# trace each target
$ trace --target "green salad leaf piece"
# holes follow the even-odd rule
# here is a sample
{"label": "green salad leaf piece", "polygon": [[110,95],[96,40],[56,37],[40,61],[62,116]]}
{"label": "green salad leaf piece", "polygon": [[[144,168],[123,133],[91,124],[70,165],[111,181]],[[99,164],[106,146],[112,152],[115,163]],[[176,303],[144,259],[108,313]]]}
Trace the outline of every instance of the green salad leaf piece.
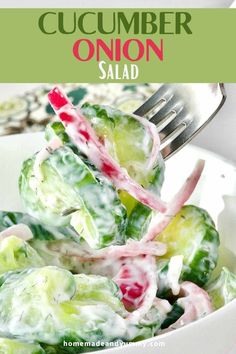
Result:
{"label": "green salad leaf piece", "polygon": [[217,309],[227,304],[233,300],[236,299],[236,275],[231,272],[225,267],[224,266],[219,276],[208,284],[206,287],[206,289],[212,300],[213,305],[215,309]]}
{"label": "green salad leaf piece", "polygon": [[[213,220],[206,211],[198,207],[190,205],[185,205],[160,235],[158,235],[158,241],[165,243],[167,246],[167,253],[158,261],[159,275],[160,277],[165,278],[168,270],[168,261],[172,256],[179,255],[183,255],[183,267],[180,279],[183,281],[187,280],[195,283],[201,287],[209,281],[212,272],[216,266],[218,258],[219,235],[215,228]],[[167,289],[163,289],[164,293],[169,290],[167,285]],[[160,292],[157,296],[161,296]]]}
{"label": "green salad leaf piece", "polygon": [[37,181],[34,175],[34,169],[35,157],[24,162],[19,183],[21,197],[29,214],[46,224],[63,227],[72,226],[82,238],[84,238],[92,248],[101,248],[113,244],[120,244],[124,243],[124,231],[126,223],[126,210],[120,200],[116,191],[108,179],[103,176],[100,172],[91,170],[83,161],[80,157],[73,152],[69,147],[63,146],[55,151],[42,163],[40,168],[43,176],[43,181]]}
{"label": "green salad leaf piece", "polygon": [[44,350],[42,349],[40,345],[36,344],[29,343],[23,342],[13,339],[4,338],[0,338],[0,354],[46,354]]}
{"label": "green salad leaf piece", "polygon": [[0,240],[0,274],[10,271],[32,267],[39,267],[45,265],[44,261],[34,249],[26,242],[21,239],[14,236],[10,236]]}

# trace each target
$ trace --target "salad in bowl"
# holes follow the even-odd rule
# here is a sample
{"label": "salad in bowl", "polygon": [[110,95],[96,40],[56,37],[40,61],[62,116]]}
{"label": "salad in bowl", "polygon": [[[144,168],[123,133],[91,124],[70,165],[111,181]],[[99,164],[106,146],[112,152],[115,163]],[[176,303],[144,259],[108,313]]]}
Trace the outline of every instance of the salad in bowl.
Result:
{"label": "salad in bowl", "polygon": [[[224,266],[216,277],[212,274],[217,265],[220,240],[219,234],[209,213],[197,205],[187,204],[200,178],[205,165],[203,160],[196,161],[195,167],[182,186],[170,200],[162,200],[161,193],[165,171],[165,165],[160,152],[160,142],[156,127],[147,120],[109,107],[86,103],[80,108],[74,106],[57,86],[47,96],[59,119],[46,127],[45,136],[47,142],[44,148],[24,161],[19,178],[19,190],[26,212],[0,211],[0,348],[4,353],[31,354],[74,353],[90,351],[112,347],[115,342],[121,345],[136,342],[175,330],[206,316],[236,298],[236,276]],[[77,344],[69,347],[68,342]]]}

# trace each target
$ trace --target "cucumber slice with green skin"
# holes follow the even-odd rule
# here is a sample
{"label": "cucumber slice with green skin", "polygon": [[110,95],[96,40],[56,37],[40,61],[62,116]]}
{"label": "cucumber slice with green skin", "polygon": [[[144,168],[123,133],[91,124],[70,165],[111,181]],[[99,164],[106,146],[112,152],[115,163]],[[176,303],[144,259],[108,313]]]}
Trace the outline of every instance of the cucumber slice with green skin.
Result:
{"label": "cucumber slice with green skin", "polygon": [[[90,122],[98,137],[103,141],[107,148],[109,153],[122,167],[126,168],[130,176],[136,181],[157,194],[160,194],[160,190],[164,179],[164,162],[160,154],[156,158],[156,165],[149,169],[143,167],[149,158],[152,147],[152,137],[145,127],[137,120],[133,116],[107,106],[93,105],[86,103],[81,107],[81,111]],[[128,218],[126,233],[127,238],[141,239],[149,224],[152,213],[151,209],[138,202],[125,191],[120,191],[119,195],[122,202],[125,206],[127,210]],[[62,123],[58,122],[49,125],[46,129],[46,139],[49,140],[56,135],[60,137],[64,144],[71,147],[76,154],[81,154],[76,147],[75,147],[66,133]],[[84,162],[88,165],[88,161]]]}
{"label": "cucumber slice with green skin", "polygon": [[5,354],[46,354],[46,352],[42,349],[40,345],[36,344],[28,343],[19,341],[14,339],[4,338],[0,338],[0,353]]}
{"label": "cucumber slice with green skin", "polygon": [[152,149],[153,139],[150,133],[141,122],[136,119],[133,115],[124,113],[119,110],[107,106],[99,105],[90,105],[89,103],[85,103],[81,108],[81,112],[90,122],[97,135],[104,143],[107,148],[110,155],[119,162],[120,165],[126,169],[131,177],[140,184],[147,188],[151,183],[156,192],[159,192],[160,187],[163,177],[160,173],[159,168],[163,170],[163,166],[161,156],[156,156],[156,166],[152,166],[148,169],[143,167],[149,158]]}
{"label": "cucumber slice with green skin", "polygon": [[52,240],[71,239],[76,242],[80,242],[80,238],[75,230],[71,227],[59,227],[57,228],[49,225],[43,224],[40,221],[25,213],[17,212],[12,212],[0,211],[0,232],[4,230],[9,227],[19,224],[23,224],[27,225],[30,229],[33,235],[34,239],[43,240]]}
{"label": "cucumber slice with green skin", "polygon": [[231,272],[225,267],[221,271],[220,275],[206,286],[206,290],[211,298],[213,306],[216,309],[222,307],[230,302],[235,299],[236,299],[236,275]]}
{"label": "cucumber slice with green skin", "polygon": [[59,137],[63,143],[64,144],[72,148],[72,147],[75,148],[75,145],[71,142],[69,137],[67,133],[65,131],[64,125],[60,122],[52,122],[47,125],[45,131],[45,138],[48,142],[49,141],[55,137]]}
{"label": "cucumber slice with green skin", "polygon": [[142,185],[146,186],[149,184],[150,172],[143,168],[143,166],[149,157],[152,147],[152,137],[145,127],[131,115],[122,112],[116,109],[107,106],[93,105],[86,103],[81,108],[83,115],[88,119],[100,140],[103,141],[108,150],[109,154],[119,162],[122,167],[126,168],[130,176]]}
{"label": "cucumber slice with green skin", "polygon": [[[106,145],[111,156],[117,160],[122,167],[126,168],[130,176],[137,182],[155,193],[160,194],[160,189],[164,179],[164,163],[160,154],[156,158],[156,166],[150,169],[144,167],[150,155],[152,147],[152,138],[143,125],[130,114],[126,114],[116,109],[111,108],[107,106],[93,105],[86,103],[81,108],[82,112],[89,121],[99,137]],[[128,221],[126,231],[126,238],[141,239],[149,224],[152,213],[152,210],[138,202],[127,193],[123,191],[120,194],[121,201],[126,207],[128,215]]]}
{"label": "cucumber slice with green skin", "polygon": [[46,265],[43,260],[39,255],[36,250],[33,249],[28,243],[17,237],[13,236],[10,236],[0,240],[0,274],[7,272],[16,270],[21,269],[25,269],[31,267],[38,267]]}
{"label": "cucumber slice with green skin", "polygon": [[210,278],[212,272],[216,266],[218,258],[219,235],[214,226],[214,222],[206,211],[196,206],[187,205],[183,207],[166,228],[158,237],[158,241],[167,244],[167,253],[160,259],[169,259],[173,256],[178,255],[183,255],[183,267],[181,275],[181,281],[189,280],[200,286],[205,285]]}
{"label": "cucumber slice with green skin", "polygon": [[72,142],[68,134],[66,133],[64,125],[60,122],[52,122],[47,125],[45,131],[45,138],[49,143],[53,138],[58,137],[61,139],[62,144],[69,148],[77,155],[78,155],[83,162],[92,172],[96,173],[97,171],[96,167],[91,163],[85,155],[83,155],[76,145]]}
{"label": "cucumber slice with green skin", "polygon": [[0,288],[0,331],[4,331],[9,336],[15,336],[22,338],[26,341],[35,341],[51,345],[61,344],[64,337],[73,337],[77,341],[99,341],[97,340],[109,341],[126,335],[126,323],[124,318],[127,314],[119,298],[120,295],[117,287],[112,281],[104,277],[97,276],[73,275],[68,271],[55,267],[45,267],[34,269],[28,269],[17,274],[11,275],[5,281]]}
{"label": "cucumber slice with green skin", "polygon": [[[156,158],[156,165],[148,169],[143,167],[149,158],[152,148],[152,137],[143,125],[131,115],[122,112],[107,106],[93,105],[86,103],[81,108],[82,114],[88,119],[100,140],[103,141],[107,148],[109,153],[122,167],[126,168],[130,176],[136,181],[146,187],[150,187],[155,192],[159,194],[164,178],[164,163],[160,153]],[[53,137],[58,136],[66,146],[70,147],[76,154],[81,154],[76,147],[71,141],[65,130],[64,125],[60,122],[54,122],[47,125],[45,133],[46,140],[50,141]]]}
{"label": "cucumber slice with green skin", "polygon": [[[19,183],[21,196],[29,214],[46,224],[63,227],[72,225],[79,235],[87,241],[92,248],[100,248],[108,246],[112,244],[120,244],[124,243],[124,232],[126,221],[126,211],[110,181],[99,172],[92,171],[70,148],[63,146],[52,153],[40,166],[43,177],[43,181],[37,181],[34,176],[33,165],[34,167],[35,157],[26,161],[23,166]],[[36,189],[34,182],[37,182]]]}
{"label": "cucumber slice with green skin", "polygon": [[151,220],[152,211],[147,206],[140,204],[142,203],[137,203],[129,215],[126,230],[126,236],[127,238],[131,238],[136,240],[140,240],[146,231]]}
{"label": "cucumber slice with green skin", "polygon": [[[151,220],[152,214],[152,210],[139,202],[136,202],[134,207],[131,210],[128,219],[126,230],[126,237],[135,239],[140,240],[147,230]],[[149,190],[153,190],[154,193],[160,194],[160,190],[163,183],[164,177],[164,163],[163,165],[160,159],[160,164],[156,167],[155,171],[155,175],[153,179],[150,183],[148,187]],[[128,194],[128,198],[132,198],[129,196]]]}
{"label": "cucumber slice with green skin", "polygon": [[157,274],[158,284],[157,297],[163,299],[169,299],[172,297],[172,293],[170,288],[170,284],[168,283],[167,276],[168,271],[169,267],[169,260],[159,260],[157,263]]}

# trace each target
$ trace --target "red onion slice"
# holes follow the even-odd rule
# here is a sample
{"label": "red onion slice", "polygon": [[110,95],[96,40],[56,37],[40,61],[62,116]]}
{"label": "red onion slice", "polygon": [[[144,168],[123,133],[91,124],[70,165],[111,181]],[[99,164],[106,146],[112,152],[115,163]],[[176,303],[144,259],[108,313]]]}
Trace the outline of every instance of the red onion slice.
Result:
{"label": "red onion slice", "polygon": [[160,150],[160,140],[158,132],[155,125],[146,119],[147,118],[140,117],[136,115],[132,115],[132,117],[138,121],[148,130],[153,142],[151,151],[150,156],[146,164],[146,167],[148,170],[154,167],[156,163],[158,154],[159,154]]}
{"label": "red onion slice", "polygon": [[27,225],[23,224],[16,224],[18,225],[14,225],[0,232],[0,240],[2,240],[10,236],[15,236],[25,241],[27,241],[31,239],[33,239],[33,235],[30,229]]}
{"label": "red onion slice", "polygon": [[204,317],[214,311],[213,309],[210,298],[207,292],[192,282],[187,281],[181,284],[181,290],[180,294],[185,297],[177,299],[177,304],[184,308],[184,314],[173,324],[166,331],[173,329],[179,328],[196,320]]}
{"label": "red onion slice", "polygon": [[184,204],[190,197],[194,190],[201,176],[205,163],[203,160],[199,160],[196,164],[194,169],[181,188],[173,198],[168,204],[166,212],[162,214],[157,214],[152,221],[147,232],[144,236],[141,241],[144,242],[153,240],[159,234],[165,229],[172,219],[180,210]]}
{"label": "red onion slice", "polygon": [[[140,295],[141,303],[137,309],[129,314],[127,318],[127,322],[134,324],[138,324],[142,318],[146,315],[153,305],[156,298],[157,288],[156,265],[156,261],[155,257],[148,256],[140,258],[133,259],[132,265],[142,269],[142,279],[133,279],[133,283],[140,282],[143,286],[144,293]],[[145,276],[145,282],[143,281]],[[135,273],[139,274],[140,272]]]}

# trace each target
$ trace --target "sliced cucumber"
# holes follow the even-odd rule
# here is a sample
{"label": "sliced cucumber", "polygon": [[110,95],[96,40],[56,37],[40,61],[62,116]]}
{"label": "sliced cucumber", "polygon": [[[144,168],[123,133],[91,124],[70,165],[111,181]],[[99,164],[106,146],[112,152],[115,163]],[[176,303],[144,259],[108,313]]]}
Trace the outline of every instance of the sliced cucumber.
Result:
{"label": "sliced cucumber", "polygon": [[[100,140],[104,143],[107,148],[110,155],[119,162],[122,167],[126,168],[131,177],[140,184],[158,194],[160,194],[160,189],[162,185],[164,177],[164,163],[160,153],[156,158],[156,163],[154,167],[144,168],[146,162],[148,161],[152,148],[153,141],[150,132],[144,127],[142,123],[137,120],[133,116],[107,106],[93,105],[86,103],[81,107],[82,113],[90,122]],[[145,232],[150,220],[152,210],[138,202],[125,191],[120,191],[119,194],[121,201],[127,210],[128,218],[126,233],[127,238],[131,238],[140,239]],[[46,130],[46,139],[48,140],[56,135],[60,137],[65,145],[69,146],[75,153],[80,154],[67,135],[62,124],[58,122],[49,125]]]}
{"label": "sliced cucumber", "polygon": [[183,269],[181,275],[181,281],[188,280],[202,286],[208,281],[216,265],[218,257],[219,235],[215,228],[213,220],[205,210],[195,206],[188,205],[183,207],[179,213],[175,216],[171,222],[166,228],[158,237],[158,241],[165,243],[167,246],[167,252],[161,259],[167,260],[176,255],[183,255]]}
{"label": "sliced cucumber", "polygon": [[33,235],[34,239],[45,240],[54,240],[67,239],[71,239],[76,242],[80,242],[81,240],[77,232],[71,227],[56,227],[49,225],[44,224],[38,220],[29,215],[25,213],[18,212],[14,212],[0,211],[0,232],[9,227],[19,224],[25,224],[30,228]]}
{"label": "sliced cucumber", "polygon": [[157,162],[156,167],[144,168],[145,163],[149,159],[153,144],[152,136],[142,123],[136,119],[133,115],[124,113],[119,110],[107,106],[97,105],[90,105],[89,103],[85,103],[81,108],[81,110],[84,115],[90,122],[100,140],[104,142],[110,154],[119,162],[122,167],[126,168],[130,176],[145,187],[148,187],[152,182],[152,184],[158,192],[162,180],[159,169],[157,167],[161,159],[161,156],[156,156]]}
{"label": "sliced cucumber", "polygon": [[16,339],[4,338],[0,338],[0,353],[3,354],[46,354],[46,353],[41,347],[39,344],[29,343],[20,341]]}
{"label": "sliced cucumber", "polygon": [[45,264],[43,260],[37,252],[37,251],[32,248],[28,243],[21,239],[12,235],[0,240],[0,274],[4,274],[6,272],[22,269],[38,267],[44,266]]}
{"label": "sliced cucumber", "polygon": [[[101,248],[113,244],[120,244],[125,242],[124,233],[126,222],[126,212],[125,208],[120,201],[119,197],[109,180],[104,177],[101,173],[90,169],[84,161],[67,146],[63,146],[55,151],[40,166],[43,177],[42,181],[35,181],[33,166],[35,162],[35,157],[24,162],[20,179],[20,192],[26,208],[29,214],[33,216],[45,224],[61,227],[67,227],[71,224],[79,235],[87,241],[92,248]],[[32,182],[37,182],[36,188]]]}
{"label": "sliced cucumber", "polygon": [[236,275],[232,273],[225,267],[224,267],[221,272],[220,274],[217,278],[207,285],[206,289],[212,300],[213,305],[215,309],[217,309],[227,304],[233,300],[234,299],[236,299]]}
{"label": "sliced cucumber", "polygon": [[[123,203],[127,208],[129,212],[129,215],[126,230],[126,234],[127,238],[131,238],[135,239],[140,240],[145,233],[149,225],[151,218],[152,214],[152,210],[146,206],[138,202],[136,202],[132,205],[132,209],[124,200]],[[149,184],[147,188],[151,190],[155,193],[159,195],[161,187],[163,183],[164,177],[164,164],[161,159],[158,165],[155,170],[155,174]],[[128,202],[132,198],[132,197],[128,195]]]}
{"label": "sliced cucumber", "polygon": [[93,105],[86,103],[81,108],[82,112],[89,121],[96,132],[101,141],[103,141],[109,152],[121,165],[121,166],[126,168],[130,176],[145,186],[149,183],[150,172],[143,168],[143,166],[149,157],[152,147],[152,137],[145,127],[137,120],[133,116],[107,106]]}

